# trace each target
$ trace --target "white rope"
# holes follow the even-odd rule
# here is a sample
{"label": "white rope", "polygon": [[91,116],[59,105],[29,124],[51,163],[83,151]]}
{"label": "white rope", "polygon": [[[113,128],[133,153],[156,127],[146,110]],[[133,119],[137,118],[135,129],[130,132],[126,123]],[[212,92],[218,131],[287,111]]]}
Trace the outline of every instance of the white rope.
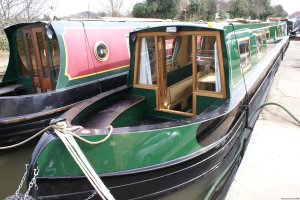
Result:
{"label": "white rope", "polygon": [[98,141],[95,141],[95,142],[87,140],[82,137],[79,136],[73,132],[73,131],[83,128],[80,126],[75,126],[68,128],[66,123],[64,122],[59,122],[55,125],[52,125],[53,128],[62,132],[66,131],[67,130],[69,134],[75,137],[84,142],[92,145],[96,145],[104,142],[110,137],[113,130],[113,128],[110,124],[109,128],[108,126],[109,132],[106,137]]}
{"label": "white rope", "polygon": [[[72,131],[76,130],[77,129],[81,127],[77,127],[67,128],[67,124],[64,122],[60,122],[55,125],[51,125],[53,126],[55,132],[62,141],[73,158],[83,172],[102,199],[113,200],[114,200],[114,198],[99,177],[92,167],[87,159],[81,150],[73,136],[75,135]],[[113,129],[112,127],[109,127],[110,130],[108,135],[103,139],[97,142],[91,142],[86,140],[82,140],[85,141],[91,144],[98,144],[108,139],[108,137],[109,135],[110,136]],[[77,138],[79,138],[84,139],[78,136]]]}
{"label": "white rope", "polygon": [[46,131],[46,130],[50,128],[50,126],[49,126],[45,128],[40,131],[32,136],[23,141],[13,145],[8,146],[0,147],[0,150],[2,150],[14,148],[22,145],[32,140]]}

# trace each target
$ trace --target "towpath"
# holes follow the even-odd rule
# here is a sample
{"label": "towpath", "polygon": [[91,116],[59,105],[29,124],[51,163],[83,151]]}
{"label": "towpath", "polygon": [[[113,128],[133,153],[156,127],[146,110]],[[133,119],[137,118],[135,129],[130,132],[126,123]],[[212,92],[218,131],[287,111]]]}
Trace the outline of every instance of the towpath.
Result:
{"label": "towpath", "polygon": [[[280,200],[287,199],[300,199],[300,126],[295,123],[290,116],[286,114],[283,110],[274,106],[270,106],[264,108],[256,124],[243,160],[234,179],[227,195],[226,200],[257,200],[276,199]],[[289,109],[295,115],[300,119],[300,41],[291,41],[289,47],[272,84],[271,89],[267,98],[266,102],[274,102],[279,103]]]}

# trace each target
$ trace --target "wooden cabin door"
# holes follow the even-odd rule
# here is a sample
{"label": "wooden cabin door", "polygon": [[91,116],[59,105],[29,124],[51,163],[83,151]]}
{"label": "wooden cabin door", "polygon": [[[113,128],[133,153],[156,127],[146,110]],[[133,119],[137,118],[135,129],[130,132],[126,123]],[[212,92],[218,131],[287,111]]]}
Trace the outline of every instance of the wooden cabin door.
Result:
{"label": "wooden cabin door", "polygon": [[178,37],[164,36],[158,37],[158,43],[160,47],[158,48],[159,72],[159,104],[160,109],[172,111],[175,113],[181,112],[181,114],[190,115],[194,114],[193,99],[193,87],[192,54],[192,37],[189,35],[185,36],[176,36]]}
{"label": "wooden cabin door", "polygon": [[38,93],[50,91],[53,89],[52,86],[52,80],[49,61],[49,57],[46,43],[44,29],[41,27],[38,27],[34,28],[26,29],[22,32],[24,37],[26,50],[30,67],[32,80],[34,87],[35,92]]}

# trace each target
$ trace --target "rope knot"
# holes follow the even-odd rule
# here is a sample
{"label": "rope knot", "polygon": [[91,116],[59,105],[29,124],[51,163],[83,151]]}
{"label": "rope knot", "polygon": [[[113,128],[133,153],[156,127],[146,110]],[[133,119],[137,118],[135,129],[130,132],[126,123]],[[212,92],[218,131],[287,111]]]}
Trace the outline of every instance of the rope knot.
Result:
{"label": "rope knot", "polygon": [[114,128],[110,125],[108,128],[109,131],[107,135],[102,139],[98,141],[95,141],[95,142],[87,140],[80,136],[74,133],[74,132],[78,130],[83,129],[83,127],[81,126],[74,126],[68,127],[68,124],[65,122],[67,121],[60,121],[55,124],[52,124],[51,126],[54,130],[57,135],[58,135],[57,132],[58,132],[62,133],[66,135],[71,135],[84,142],[90,144],[94,145],[99,144],[104,142],[111,136],[113,129]]}
{"label": "rope knot", "polygon": [[76,131],[83,128],[82,126],[74,126],[68,127],[68,123],[67,125],[66,121],[60,121],[55,124],[52,124],[51,126],[52,128],[65,134],[71,134]]}

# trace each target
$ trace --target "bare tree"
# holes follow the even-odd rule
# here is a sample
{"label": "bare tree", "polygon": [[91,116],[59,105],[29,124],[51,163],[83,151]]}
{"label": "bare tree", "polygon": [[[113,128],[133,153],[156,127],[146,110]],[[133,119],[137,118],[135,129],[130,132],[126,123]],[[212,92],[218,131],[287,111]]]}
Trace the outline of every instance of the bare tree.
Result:
{"label": "bare tree", "polygon": [[20,11],[21,12],[19,8],[22,2],[20,1],[22,0],[0,0],[0,15],[1,19],[0,23],[2,24],[6,24],[11,22],[14,21],[15,18],[20,15]]}
{"label": "bare tree", "polygon": [[186,10],[186,9],[190,3],[190,1],[188,0],[179,0],[178,6],[178,10],[181,12],[185,10]]}
{"label": "bare tree", "polygon": [[51,12],[51,8],[53,3],[55,3],[55,0],[22,0],[22,4],[21,9],[23,12],[23,17],[24,17],[26,21],[32,21],[37,19],[42,16],[47,15]]}
{"label": "bare tree", "polygon": [[[98,0],[98,1],[100,4],[105,10],[105,11],[108,15],[109,16],[114,17],[118,17],[123,16],[129,13],[129,9],[128,7],[126,11],[126,8],[124,6],[124,0]],[[126,5],[128,5],[128,2],[126,2]]]}
{"label": "bare tree", "polygon": [[2,25],[9,24],[22,21],[22,22],[27,21],[31,21],[39,19],[44,16],[49,16],[50,12],[52,12],[53,5],[57,4],[57,0],[0,0],[0,18],[1,16],[0,23]]}

